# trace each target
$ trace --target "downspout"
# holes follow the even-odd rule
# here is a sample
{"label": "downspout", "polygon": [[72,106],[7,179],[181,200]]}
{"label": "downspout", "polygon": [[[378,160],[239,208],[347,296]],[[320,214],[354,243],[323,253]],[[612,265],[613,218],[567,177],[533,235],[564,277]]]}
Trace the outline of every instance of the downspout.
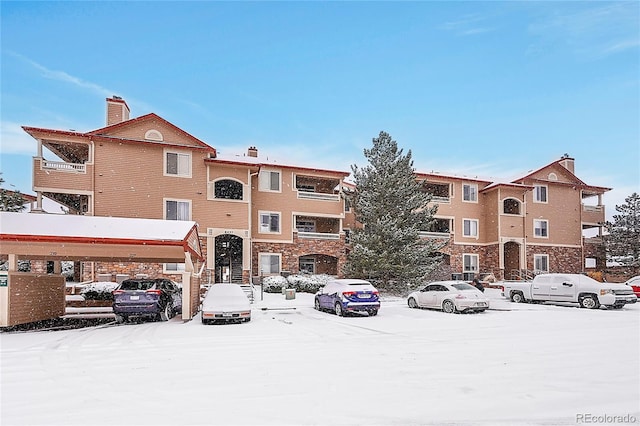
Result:
{"label": "downspout", "polygon": [[[250,273],[249,280],[251,285],[253,285],[253,253],[252,230],[252,216],[253,212],[252,199],[252,178],[259,175],[260,170],[261,166],[258,167],[258,172],[254,173],[249,172],[248,187],[248,230],[249,252],[249,275]],[[261,293],[261,301],[263,298],[262,291]]]}

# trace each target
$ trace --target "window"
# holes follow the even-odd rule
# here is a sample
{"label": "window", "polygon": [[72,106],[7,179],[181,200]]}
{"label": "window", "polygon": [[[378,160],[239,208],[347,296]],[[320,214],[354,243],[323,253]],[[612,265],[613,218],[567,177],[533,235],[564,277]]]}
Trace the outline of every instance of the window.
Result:
{"label": "window", "polygon": [[596,259],[594,258],[585,258],[585,268],[594,268],[597,266]]}
{"label": "window", "polygon": [[260,171],[259,176],[259,191],[280,191],[280,172],[276,171]]}
{"label": "window", "polygon": [[186,200],[165,200],[165,220],[191,220],[190,211],[190,206],[191,202]]}
{"label": "window", "polygon": [[296,222],[296,229],[300,232],[316,232],[316,224],[315,220],[307,219],[298,219],[297,217]]}
{"label": "window", "polygon": [[259,233],[276,233],[280,232],[279,222],[280,220],[280,213],[264,212],[260,212],[260,228]]}
{"label": "window", "polygon": [[165,151],[165,175],[187,177],[191,177],[191,153],[185,153],[171,152]]}
{"label": "window", "polygon": [[171,274],[174,273],[181,273],[185,271],[185,264],[183,263],[165,263],[164,265],[164,269],[163,273]]}
{"label": "window", "polygon": [[463,236],[468,237],[478,237],[478,220],[472,219],[463,219]]}
{"label": "window", "polygon": [[548,237],[548,220],[534,219],[534,233],[535,237],[546,238]]}
{"label": "window", "polygon": [[549,272],[549,268],[548,255],[536,254],[534,254],[534,271],[538,273],[544,273]]}
{"label": "window", "polygon": [[503,202],[503,212],[504,214],[508,214],[519,215],[520,213],[520,203],[518,200],[514,199],[505,199]]}
{"label": "window", "polygon": [[163,136],[158,130],[152,129],[148,130],[145,134],[145,139],[148,140],[163,141]]}
{"label": "window", "polygon": [[315,274],[315,259],[312,257],[300,257],[299,260],[299,268],[300,272],[306,272],[310,274]]}
{"label": "window", "polygon": [[472,202],[477,202],[477,185],[473,184],[463,184],[463,201]]}
{"label": "window", "polygon": [[477,254],[463,254],[463,273],[475,273],[478,271],[479,257]]}
{"label": "window", "polygon": [[260,253],[259,257],[260,259],[260,270],[261,274],[280,274],[280,260],[281,256],[280,254],[276,254]]}
{"label": "window", "polygon": [[222,179],[224,180],[219,180],[214,183],[214,197],[217,199],[222,199],[243,200],[243,187],[242,183],[233,180],[227,179]]}
{"label": "window", "polygon": [[537,186],[534,186],[533,194],[533,198],[534,202],[541,203],[547,203],[547,186],[539,185],[535,185]]}

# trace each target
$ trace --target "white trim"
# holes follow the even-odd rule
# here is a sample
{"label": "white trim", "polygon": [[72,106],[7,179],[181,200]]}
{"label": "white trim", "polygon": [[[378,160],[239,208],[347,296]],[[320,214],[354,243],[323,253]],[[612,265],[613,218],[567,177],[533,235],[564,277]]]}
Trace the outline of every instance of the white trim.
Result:
{"label": "white trim", "polygon": [[[462,218],[462,224],[461,235],[466,238],[472,238],[479,239],[479,226],[480,224],[478,219],[466,218]],[[476,230],[475,228],[476,233],[475,235],[471,234],[467,235],[466,233],[465,235],[465,221],[468,221],[475,224]],[[470,231],[472,231],[472,228],[470,228]]]}
{"label": "white trim", "polygon": [[[282,231],[282,216],[281,212],[272,211],[268,211],[258,210],[258,234],[274,234],[280,235]],[[269,230],[267,231],[263,231],[262,226],[262,215],[270,215],[268,216],[277,215],[278,217],[278,231],[273,231]]]}
{"label": "white trim", "polygon": [[[162,164],[163,176],[171,177],[186,178],[192,178],[193,160],[192,154],[190,151],[164,148],[163,153]],[[178,159],[178,168],[180,163],[179,159],[182,156],[188,156],[188,173],[178,171],[176,174],[171,173],[167,173],[167,154],[176,154]]]}
{"label": "white trim", "polygon": [[169,201],[179,203],[187,203],[188,205],[189,210],[188,219],[180,219],[183,220],[192,220],[192,200],[185,199],[167,198],[163,198],[163,219],[166,220],[176,220],[174,219],[167,219],[166,215],[167,211],[167,202]]}
{"label": "white trim", "polygon": [[[463,273],[478,273],[479,271],[479,256],[478,254],[470,253],[463,253],[462,256],[462,269]],[[468,258],[474,259],[475,258],[475,265],[471,265],[477,269],[473,270],[466,269],[465,264],[465,257],[470,257]],[[473,264],[474,262],[470,262]]]}
{"label": "white trim", "polygon": [[[535,203],[548,204],[549,197],[549,193],[548,186],[546,185],[542,185],[536,184],[535,186],[534,184],[534,189],[532,190],[532,194],[533,202]],[[544,194],[545,192],[545,200],[542,200],[538,199],[539,193],[538,187],[539,188],[543,188],[545,189]]]}
{"label": "white trim", "polygon": [[161,132],[155,129],[149,129],[145,134],[145,138],[146,140],[157,141],[164,141],[163,136]]}
{"label": "white trim", "polygon": [[[281,170],[277,169],[264,168],[259,171],[258,177],[258,191],[263,192],[282,193],[282,180],[283,178]],[[271,173],[278,173],[279,177],[278,182],[278,189],[276,190],[271,189]],[[265,176],[269,172],[269,177],[268,182]]]}
{"label": "white trim", "polygon": [[[464,183],[462,185],[462,202],[469,203],[473,203],[477,204],[478,202],[478,184]],[[465,200],[465,187],[469,187],[470,189],[469,193],[471,194],[471,189],[472,189],[476,190],[474,191],[475,199],[473,199]]]}
{"label": "white trim", "polygon": [[260,275],[264,275],[265,273],[262,268],[262,258],[263,256],[278,257],[278,271],[276,272],[266,272],[266,274],[273,274],[271,275],[279,274],[282,270],[282,253],[260,252],[258,254],[258,266]]}
{"label": "white trim", "polygon": [[[536,218],[537,219],[533,219],[533,237],[536,238],[541,238],[548,239],[550,234],[549,220],[548,219],[544,219]],[[546,235],[537,235],[536,230],[538,229],[542,230],[541,231],[546,228]],[[538,223],[546,223],[546,227],[543,228],[542,226],[538,227],[535,225]]]}
{"label": "white trim", "polygon": [[[547,273],[549,272],[549,255],[547,254],[534,254],[533,257],[533,261],[534,271],[537,271]],[[547,259],[545,260],[546,266],[546,270],[544,269],[537,269],[536,266],[536,260],[539,259]]]}

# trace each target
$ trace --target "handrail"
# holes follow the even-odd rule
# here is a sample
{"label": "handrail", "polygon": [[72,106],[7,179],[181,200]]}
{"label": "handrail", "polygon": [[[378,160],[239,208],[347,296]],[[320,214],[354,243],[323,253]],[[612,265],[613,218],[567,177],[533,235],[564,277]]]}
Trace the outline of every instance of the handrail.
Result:
{"label": "handrail", "polygon": [[306,232],[298,231],[298,238],[317,239],[336,240],[340,239],[340,234],[326,233],[310,232]]}
{"label": "handrail", "polygon": [[84,164],[72,163],[53,161],[43,159],[41,164],[41,168],[46,169],[51,169],[55,170],[72,172],[81,173],[86,173],[86,165]]}
{"label": "handrail", "polygon": [[322,193],[302,191],[297,191],[297,199],[307,199],[327,201],[339,201],[340,197],[338,194]]}

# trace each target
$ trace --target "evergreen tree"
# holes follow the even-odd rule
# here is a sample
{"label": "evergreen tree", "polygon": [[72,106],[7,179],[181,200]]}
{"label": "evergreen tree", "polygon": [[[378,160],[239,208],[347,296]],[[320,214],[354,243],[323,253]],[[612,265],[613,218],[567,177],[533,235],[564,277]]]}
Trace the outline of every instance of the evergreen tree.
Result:
{"label": "evergreen tree", "polygon": [[605,236],[605,244],[608,258],[615,257],[615,259],[624,265],[633,268],[636,275],[640,270],[640,194],[634,193],[625,199],[625,204],[620,205],[616,205],[616,211],[621,213],[613,216],[614,222],[605,222],[605,227],[609,234]]}
{"label": "evergreen tree", "polygon": [[[24,201],[20,192],[21,191],[10,191],[0,187],[0,207],[0,211],[11,212],[19,212],[25,209]],[[1,176],[0,178],[0,186],[5,182]]]}
{"label": "evergreen tree", "polygon": [[351,239],[352,249],[348,255],[344,271],[347,276],[374,280],[382,289],[406,289],[413,286],[422,278],[438,266],[440,259],[438,251],[442,244],[433,240],[424,240],[420,238],[420,231],[427,229],[432,222],[436,207],[427,207],[432,197],[422,189],[422,184],[416,180],[410,149],[406,156],[387,132],[380,132],[379,136],[373,139],[373,147],[363,151],[370,164],[362,168],[352,165],[355,188],[354,192],[347,195],[357,219],[364,227],[353,231]]}

